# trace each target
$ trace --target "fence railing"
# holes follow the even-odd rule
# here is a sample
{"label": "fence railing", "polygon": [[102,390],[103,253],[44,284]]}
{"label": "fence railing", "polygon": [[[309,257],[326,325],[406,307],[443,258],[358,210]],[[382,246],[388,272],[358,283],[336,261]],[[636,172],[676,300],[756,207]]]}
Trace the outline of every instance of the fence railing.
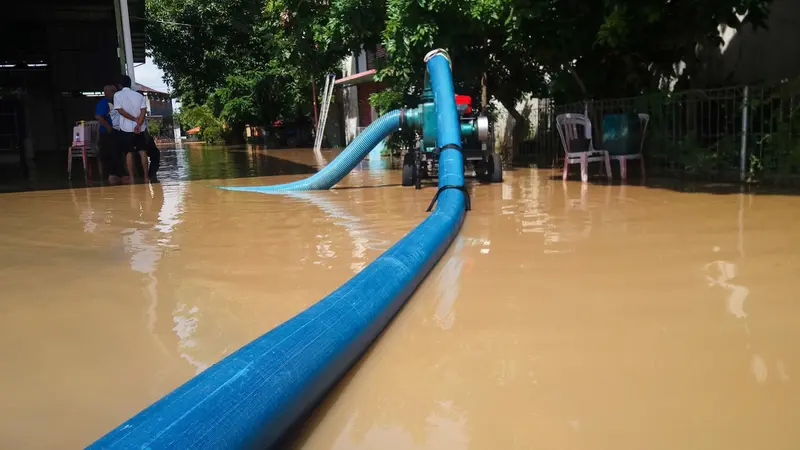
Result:
{"label": "fence railing", "polygon": [[648,171],[659,171],[755,181],[769,178],[800,177],[800,79],[794,81],[764,86],[749,86],[655,94],[632,98],[590,101],[559,105],[547,100],[541,100],[530,115],[531,121],[527,138],[515,145],[515,158],[520,162],[534,163],[542,167],[558,167],[563,159],[563,151],[556,126],[556,116],[566,113],[587,114],[592,122],[592,133],[596,148],[602,148],[604,132],[602,125],[604,116],[611,114],[648,113],[650,118],[645,137],[644,154],[648,161]]}

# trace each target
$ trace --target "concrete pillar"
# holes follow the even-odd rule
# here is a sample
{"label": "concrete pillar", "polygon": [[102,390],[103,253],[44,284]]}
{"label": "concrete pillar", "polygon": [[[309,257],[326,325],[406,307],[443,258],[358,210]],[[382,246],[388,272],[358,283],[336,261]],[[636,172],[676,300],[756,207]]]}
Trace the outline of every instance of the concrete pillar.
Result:
{"label": "concrete pillar", "polygon": [[126,61],[124,47],[124,37],[122,28],[122,24],[120,6],[120,0],[114,0],[115,15],[115,19],[117,38],[118,45],[117,46],[117,55],[119,60],[120,66],[120,73],[126,73]]}
{"label": "concrete pillar", "polygon": [[133,87],[135,88],[135,74],[132,47],[130,25],[130,20],[127,0],[118,0],[119,4],[123,35],[122,43],[124,50],[126,69],[127,67],[127,74],[131,79],[133,83]]}

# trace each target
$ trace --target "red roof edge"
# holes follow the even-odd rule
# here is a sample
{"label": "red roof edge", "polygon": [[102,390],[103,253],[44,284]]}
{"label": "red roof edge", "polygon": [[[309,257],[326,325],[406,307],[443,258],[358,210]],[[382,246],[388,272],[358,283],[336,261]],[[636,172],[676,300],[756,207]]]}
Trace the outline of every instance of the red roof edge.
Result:
{"label": "red roof edge", "polygon": [[342,78],[335,81],[336,85],[342,84],[360,79],[372,75],[376,75],[376,70],[374,69],[369,70],[345,77]]}

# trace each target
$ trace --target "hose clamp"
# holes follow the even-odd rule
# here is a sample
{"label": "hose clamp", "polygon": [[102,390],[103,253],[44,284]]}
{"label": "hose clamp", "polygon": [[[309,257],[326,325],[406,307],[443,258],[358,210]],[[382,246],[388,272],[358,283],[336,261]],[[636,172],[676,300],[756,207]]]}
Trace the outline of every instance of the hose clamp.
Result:
{"label": "hose clamp", "polygon": [[450,66],[450,67],[452,71],[452,62],[446,50],[444,49],[438,48],[440,49],[435,49],[427,53],[425,57],[424,56],[424,61],[427,65],[427,62],[435,56],[440,55],[444,57],[448,62]]}

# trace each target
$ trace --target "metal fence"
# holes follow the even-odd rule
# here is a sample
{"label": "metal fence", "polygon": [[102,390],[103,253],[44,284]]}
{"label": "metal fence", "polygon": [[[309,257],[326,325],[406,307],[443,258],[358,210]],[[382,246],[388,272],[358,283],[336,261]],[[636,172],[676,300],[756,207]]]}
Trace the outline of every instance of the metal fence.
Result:
{"label": "metal fence", "polygon": [[640,97],[608,100],[595,100],[559,105],[547,100],[540,100],[539,105],[530,115],[531,120],[527,138],[516,144],[514,154],[516,162],[536,164],[541,167],[559,167],[563,161],[563,151],[556,126],[556,116],[566,113],[584,113],[593,121],[592,133],[596,148],[602,148],[603,136],[603,117],[610,114],[647,113],[650,118],[645,137],[644,153],[648,163],[648,171],[695,175],[714,178],[733,178],[749,181],[757,181],[767,179],[800,178],[800,79],[772,85],[726,88],[655,94]]}

